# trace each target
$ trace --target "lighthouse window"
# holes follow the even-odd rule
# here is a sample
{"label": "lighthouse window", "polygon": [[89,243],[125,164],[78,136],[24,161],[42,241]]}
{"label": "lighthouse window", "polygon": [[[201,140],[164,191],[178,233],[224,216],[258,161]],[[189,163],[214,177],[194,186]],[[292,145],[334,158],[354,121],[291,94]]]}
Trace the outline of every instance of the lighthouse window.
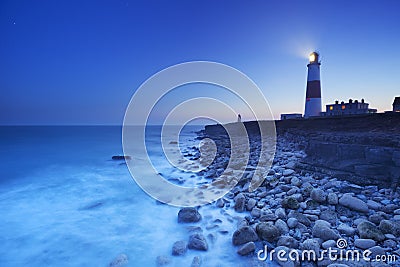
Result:
{"label": "lighthouse window", "polygon": [[345,105],[342,105],[341,109],[342,108],[343,111],[346,107]]}

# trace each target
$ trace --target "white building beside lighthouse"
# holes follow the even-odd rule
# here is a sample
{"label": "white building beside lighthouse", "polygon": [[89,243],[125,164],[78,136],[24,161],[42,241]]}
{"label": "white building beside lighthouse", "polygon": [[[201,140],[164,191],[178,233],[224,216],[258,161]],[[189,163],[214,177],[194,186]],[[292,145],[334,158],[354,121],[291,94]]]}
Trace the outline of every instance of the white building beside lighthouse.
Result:
{"label": "white building beside lighthouse", "polygon": [[322,111],[321,94],[320,71],[320,67],[321,63],[319,61],[319,53],[314,52],[309,55],[308,73],[307,79],[306,98],[304,116],[306,118],[317,116],[319,116]]}

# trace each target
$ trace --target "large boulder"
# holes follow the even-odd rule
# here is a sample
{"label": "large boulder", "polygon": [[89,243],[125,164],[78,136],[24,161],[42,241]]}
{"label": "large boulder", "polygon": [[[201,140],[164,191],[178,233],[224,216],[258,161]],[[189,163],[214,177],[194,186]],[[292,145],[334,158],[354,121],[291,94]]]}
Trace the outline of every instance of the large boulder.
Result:
{"label": "large boulder", "polygon": [[178,213],[178,222],[181,223],[192,223],[197,222],[201,220],[201,216],[197,209],[195,208],[188,207],[186,208],[182,208]]}
{"label": "large boulder", "polygon": [[249,226],[245,226],[235,231],[232,237],[232,241],[233,245],[237,246],[240,245],[250,242],[253,242],[258,240],[258,237],[256,233],[253,228]]}
{"label": "large boulder", "polygon": [[379,242],[384,240],[385,238],[384,234],[372,223],[367,221],[364,221],[359,224],[358,223],[357,229],[361,238],[364,239],[372,239]]}
{"label": "large boulder", "polygon": [[194,234],[193,234],[189,237],[188,248],[191,249],[196,250],[207,251],[208,249],[208,244],[206,240],[202,234],[198,233]]}
{"label": "large boulder", "polygon": [[280,232],[278,228],[271,223],[261,222],[256,227],[256,231],[261,240],[266,240],[270,242],[272,242],[276,240],[280,235]]}
{"label": "large boulder", "polygon": [[355,197],[354,197],[350,194],[344,194],[339,200],[339,204],[352,210],[365,213],[368,213],[369,209],[368,210],[368,205],[363,201]]}

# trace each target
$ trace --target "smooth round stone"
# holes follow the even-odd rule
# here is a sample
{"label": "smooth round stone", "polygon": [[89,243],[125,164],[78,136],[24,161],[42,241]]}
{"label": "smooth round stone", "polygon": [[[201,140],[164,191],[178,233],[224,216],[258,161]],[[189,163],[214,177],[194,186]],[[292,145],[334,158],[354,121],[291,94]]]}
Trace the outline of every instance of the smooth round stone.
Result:
{"label": "smooth round stone", "polygon": [[384,249],[382,247],[378,246],[375,246],[368,249],[372,252],[371,254],[371,258],[376,258],[377,255],[384,255],[386,254]]}
{"label": "smooth round stone", "polygon": [[369,209],[367,204],[362,200],[358,198],[351,196],[351,194],[347,193],[348,194],[344,194],[339,200],[339,204],[352,210],[358,211],[359,212],[368,213]]}
{"label": "smooth round stone", "polygon": [[379,210],[383,207],[382,206],[381,204],[376,202],[372,200],[367,200],[368,209],[369,208],[375,210]]}
{"label": "smooth round stone", "polygon": [[249,242],[245,244],[242,247],[241,246],[237,252],[239,255],[244,256],[249,254],[255,251],[256,247],[254,242]]}
{"label": "smooth round stone", "polygon": [[311,190],[311,199],[317,202],[322,203],[326,201],[327,195],[324,190],[318,188]]}
{"label": "smooth round stone", "polygon": [[287,169],[283,171],[282,175],[285,176],[289,176],[295,173],[295,171],[291,169]]}
{"label": "smooth round stone", "polygon": [[172,253],[172,255],[178,256],[183,255],[186,253],[187,249],[187,243],[184,241],[178,241],[173,244]]}
{"label": "smooth round stone", "polygon": [[256,207],[251,211],[251,216],[255,218],[257,218],[261,216],[261,209],[260,209]]}
{"label": "smooth round stone", "polygon": [[306,217],[312,221],[315,221],[319,219],[319,217],[317,215],[305,214]]}
{"label": "smooth round stone", "polygon": [[287,224],[289,228],[295,228],[298,224],[298,220],[295,218],[290,218],[287,220]]}
{"label": "smooth round stone", "polygon": [[259,220],[263,222],[272,221],[273,221],[277,220],[277,216],[276,218],[275,214],[269,213],[267,214],[265,214],[261,216]]}
{"label": "smooth round stone", "polygon": [[329,240],[327,241],[326,241],[322,243],[322,247],[325,249],[332,248],[336,247],[336,241],[334,240]]}
{"label": "smooth round stone", "polygon": [[279,230],[281,234],[285,234],[289,232],[289,229],[286,222],[285,223],[282,219],[278,219],[275,223],[275,225]]}
{"label": "smooth round stone", "polygon": [[178,222],[181,223],[192,223],[200,221],[202,217],[196,208],[182,208],[178,213]]}
{"label": "smooth round stone", "polygon": [[306,202],[300,202],[299,205],[300,203],[300,208],[305,209],[307,208],[307,206]]}
{"label": "smooth round stone", "polygon": [[355,234],[356,230],[356,229],[352,227],[345,224],[342,224],[338,226],[337,230],[342,234],[346,234],[348,236],[353,236]]}
{"label": "smooth round stone", "polygon": [[338,196],[334,193],[329,193],[327,197],[327,200],[328,204],[333,205],[337,205],[338,203]]}
{"label": "smooth round stone", "polygon": [[359,224],[363,222],[368,221],[368,220],[363,218],[359,218],[359,219],[354,220],[354,225],[358,226]]}
{"label": "smooth round stone", "polygon": [[291,180],[291,184],[298,187],[301,186],[301,180],[299,178],[295,177],[294,176]]}
{"label": "smooth round stone", "polygon": [[187,248],[194,250],[208,251],[208,244],[206,240],[202,234],[198,233],[197,233],[195,234],[194,234],[189,237],[189,241],[187,245]]}
{"label": "smooth round stone", "polygon": [[249,199],[246,205],[247,210],[249,211],[253,209],[257,203],[258,202],[254,199],[252,198],[250,199]]}
{"label": "smooth round stone", "polygon": [[297,188],[293,188],[291,189],[287,192],[288,197],[289,196],[290,196],[296,193],[297,193],[298,189]]}
{"label": "smooth round stone", "polygon": [[325,241],[330,240],[336,240],[341,237],[334,231],[333,231],[329,222],[322,220],[317,220],[315,224],[312,229],[312,233],[314,237],[320,238]]}
{"label": "smooth round stone", "polygon": [[232,241],[233,245],[237,246],[238,245],[242,245],[249,242],[257,241],[258,239],[258,237],[256,233],[252,227],[247,226],[245,227],[244,227],[235,231],[232,237]]}
{"label": "smooth round stone", "polygon": [[276,217],[280,219],[285,219],[286,217],[286,213],[284,208],[278,208],[277,210],[276,208],[275,215]]}
{"label": "smooth round stone", "polygon": [[321,213],[321,211],[319,210],[306,210],[302,213],[306,214],[315,215],[319,216]]}
{"label": "smooth round stone", "polygon": [[385,237],[388,239],[396,239],[396,237],[392,234],[385,234]]}
{"label": "smooth round stone", "polygon": [[375,246],[376,244],[376,242],[374,240],[370,239],[357,239],[354,241],[354,245],[359,248],[363,249],[367,249]]}
{"label": "smooth round stone", "polygon": [[384,246],[385,247],[392,248],[392,249],[397,247],[397,245],[396,241],[389,239],[390,240],[385,240],[383,244]]}

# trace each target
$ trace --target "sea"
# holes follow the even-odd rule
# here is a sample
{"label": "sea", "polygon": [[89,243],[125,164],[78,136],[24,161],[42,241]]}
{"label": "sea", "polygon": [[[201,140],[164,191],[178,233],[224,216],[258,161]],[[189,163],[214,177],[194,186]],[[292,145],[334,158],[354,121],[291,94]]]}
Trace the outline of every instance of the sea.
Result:
{"label": "sea", "polygon": [[[124,161],[112,160],[113,155],[123,155],[122,140],[122,127],[118,126],[1,126],[0,133],[0,266],[107,266],[120,254],[126,254],[129,260],[127,266],[157,266],[157,256],[168,256],[172,262],[167,266],[190,266],[194,256],[202,257],[202,266],[247,266],[251,258],[238,256],[231,242],[232,234],[236,228],[236,217],[245,215],[235,213],[231,208],[220,209],[211,204],[199,208],[204,219],[192,225],[201,227],[209,245],[208,252],[190,250],[183,256],[171,256],[172,243],[181,240],[188,240],[189,232],[188,225],[178,223],[176,218],[180,208],[160,203],[145,193],[134,181]],[[167,164],[160,148],[160,126],[146,128],[146,143],[152,161],[159,167],[163,177],[180,182],[195,178],[198,183],[204,183],[204,178],[180,171]],[[204,127],[195,125],[182,129],[179,140],[181,147],[190,150],[198,145],[197,132]],[[220,219],[217,226],[213,223],[216,219]]]}

